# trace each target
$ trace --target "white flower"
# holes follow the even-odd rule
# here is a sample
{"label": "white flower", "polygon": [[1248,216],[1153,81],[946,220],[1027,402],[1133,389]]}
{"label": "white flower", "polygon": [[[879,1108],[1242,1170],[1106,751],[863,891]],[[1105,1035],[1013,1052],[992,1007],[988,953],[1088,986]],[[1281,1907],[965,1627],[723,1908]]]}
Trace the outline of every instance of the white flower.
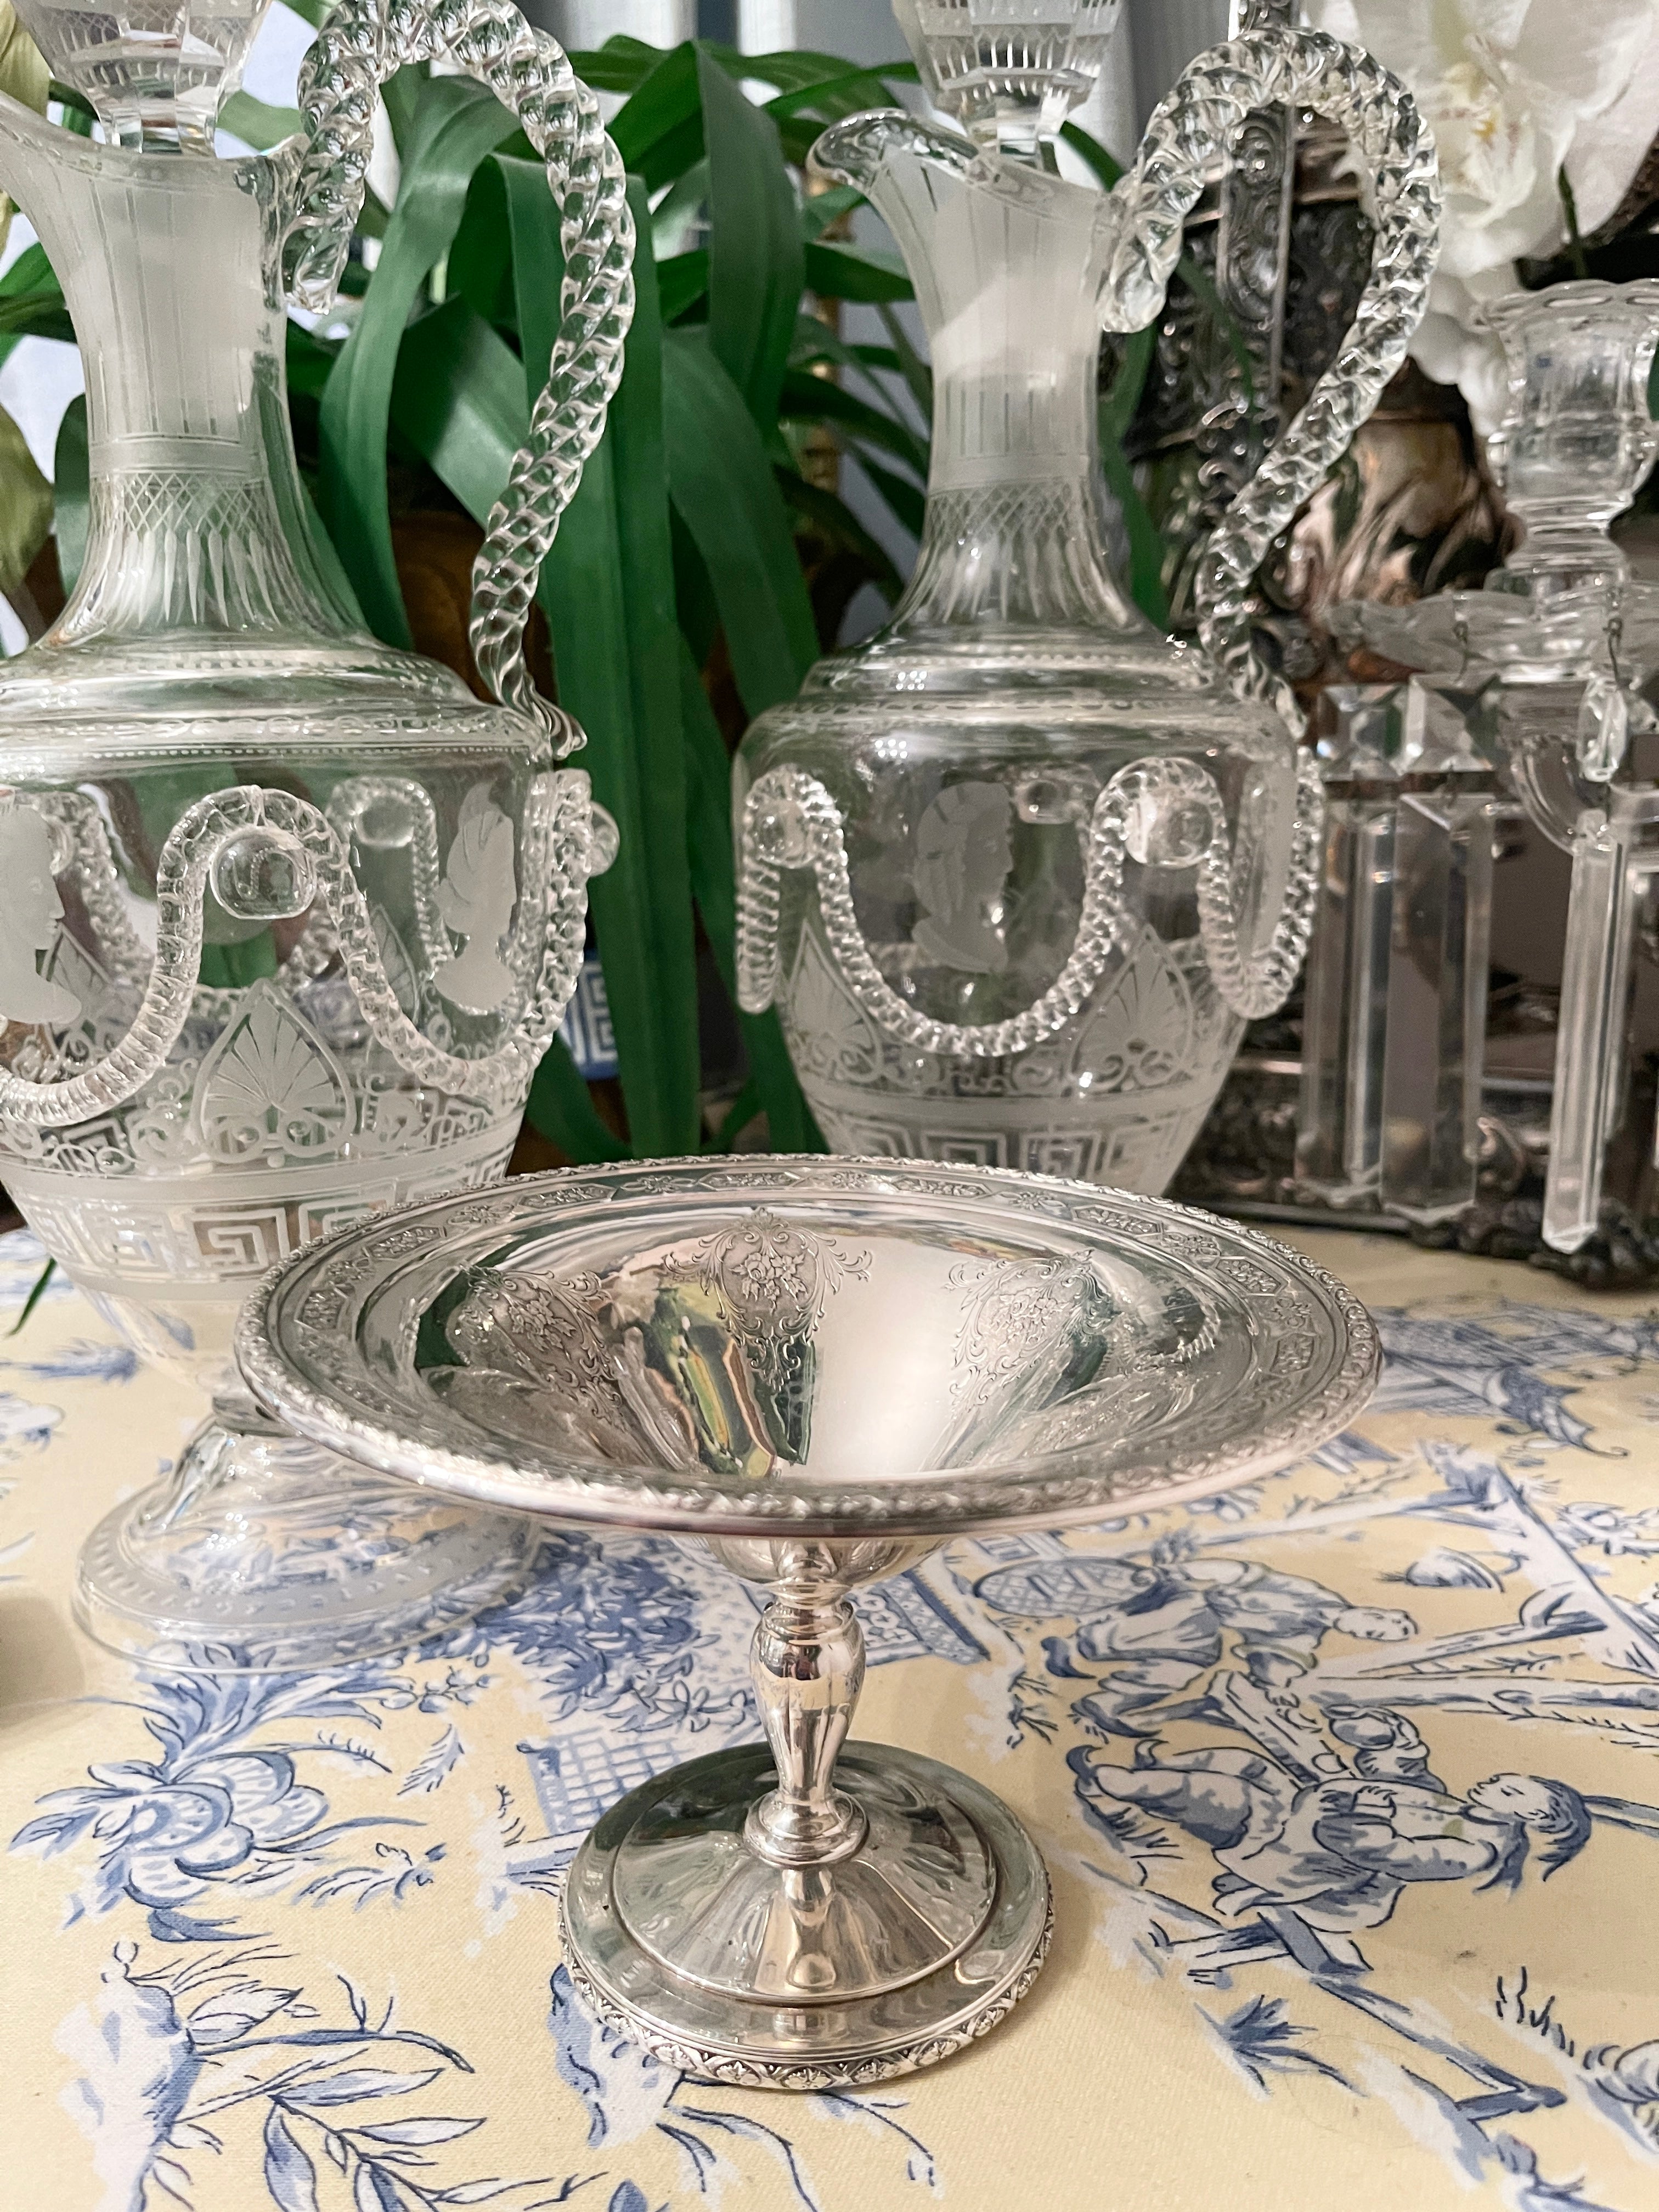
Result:
{"label": "white flower", "polygon": [[1436,137],[1446,197],[1440,261],[1426,317],[1412,350],[1430,374],[1460,384],[1480,428],[1493,428],[1502,411],[1504,386],[1500,349],[1480,328],[1480,301],[1515,289],[1514,261],[1559,250],[1566,234],[1559,179],[1564,167],[1574,191],[1581,230],[1589,232],[1613,213],[1659,127],[1659,0],[1313,0],[1310,13],[1321,27],[1365,46],[1408,84]]}

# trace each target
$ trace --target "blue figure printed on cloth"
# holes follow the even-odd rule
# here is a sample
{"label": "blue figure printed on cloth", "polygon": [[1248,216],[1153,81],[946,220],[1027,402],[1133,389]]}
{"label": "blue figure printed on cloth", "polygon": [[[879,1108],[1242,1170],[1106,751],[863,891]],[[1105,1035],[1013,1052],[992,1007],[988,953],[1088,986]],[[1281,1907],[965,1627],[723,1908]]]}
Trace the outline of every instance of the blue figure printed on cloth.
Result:
{"label": "blue figure printed on cloth", "polygon": [[[1194,1558],[1168,1544],[1155,1547],[1149,1563],[1098,1559],[1087,1563],[1089,1605],[1071,1638],[1049,1638],[1043,1645],[1048,1672],[1065,1678],[1080,1675],[1079,1662],[1111,1671],[1075,1708],[1079,1717],[1109,1734],[1139,1735],[1148,1711],[1199,1681],[1220,1662],[1230,1646],[1253,1680],[1264,1687],[1285,1685],[1309,1669],[1330,1629],[1367,1642],[1403,1642],[1416,1633],[1413,1617],[1400,1609],[1355,1605],[1316,1582],[1241,1559]],[[981,1583],[976,1594],[995,1600],[996,1592]]]}
{"label": "blue figure printed on cloth", "polygon": [[1212,1884],[1217,1913],[1226,1921],[1267,1914],[1275,1936],[1300,1963],[1326,1970],[1341,1961],[1328,1943],[1300,1941],[1302,1930],[1343,1936],[1382,1924],[1412,1884],[1470,1880],[1481,1887],[1516,1889],[1534,1845],[1544,1879],[1577,1856],[1590,1838],[1592,1816],[1583,1797],[1565,1783],[1520,1773],[1496,1773],[1457,1793],[1429,1771],[1427,1747],[1412,1723],[1402,1715],[1369,1711],[1337,1717],[1329,1733],[1355,1754],[1340,1774],[1294,1770],[1261,1752],[1229,1746],[1159,1753],[1143,1742],[1131,1766],[1118,1765],[1083,1747],[1071,1755],[1083,1803],[1106,1802],[1170,1820],[1210,1849],[1219,1870]]}

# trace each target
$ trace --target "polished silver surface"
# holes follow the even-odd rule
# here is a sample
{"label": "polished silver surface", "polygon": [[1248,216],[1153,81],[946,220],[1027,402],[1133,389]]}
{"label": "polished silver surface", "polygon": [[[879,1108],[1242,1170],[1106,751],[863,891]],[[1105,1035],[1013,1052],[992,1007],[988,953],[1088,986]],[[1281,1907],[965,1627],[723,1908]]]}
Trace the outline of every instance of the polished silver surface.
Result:
{"label": "polished silver surface", "polygon": [[848,1593],[915,1565],[951,1532],[1062,1524],[1188,1497],[1281,1465],[1340,1431],[1369,1397],[1378,1361],[1372,1324],[1333,1278],[1256,1234],[1167,1203],[1072,1183],[923,1162],[743,1158],[574,1170],[365,1220],[278,1270],[246,1304],[237,1346],[250,1386],[303,1436],[434,1490],[548,1516],[673,1532],[773,1595],[755,1632],[750,1669],[766,1744],[694,1762],[635,1791],[604,1818],[577,1854],[561,1905],[568,1966],[600,2014],[675,2065],[752,2085],[810,2088],[872,2081],[946,2057],[1000,2020],[1036,1976],[1048,1940],[1049,1887],[1036,1846],[1005,1806],[970,1779],[898,1750],[846,1742],[864,1673],[864,1642]]}
{"label": "polished silver surface", "polygon": [[[799,1869],[745,1921],[735,1912],[722,1919],[726,1955],[717,1985],[696,1979],[688,1969],[714,1954],[708,1930],[681,1919],[654,1945],[637,1936],[641,1888],[667,1899],[686,1841],[712,1863],[723,1851],[738,1885],[750,1875],[738,1838],[747,1808],[771,1778],[769,1754],[760,1747],[712,1753],[631,1793],[603,1817],[580,1848],[559,1901],[566,1964],[584,1999],[609,2025],[684,2070],[742,2086],[806,2090],[867,2084],[938,2062],[994,2027],[1037,1977],[1053,1932],[1049,1882],[1032,1838],[995,1796],[951,1768],[890,1747],[854,1744],[843,1754],[843,1779],[870,1814],[871,1843],[841,1867]],[[994,1870],[988,1898],[981,1869]],[[957,1859],[964,1838],[972,1856]]]}
{"label": "polished silver surface", "polygon": [[752,1158],[572,1170],[386,1214],[319,1243],[268,1279],[249,1299],[237,1345],[249,1384],[299,1432],[367,1464],[494,1505],[573,1521],[734,1536],[914,1535],[1082,1522],[1136,1504],[1164,1504],[1271,1471],[1340,1431],[1370,1394],[1377,1361],[1376,1333],[1360,1305],[1329,1274],[1253,1231],[1164,1202],[1045,1178],[917,1162]]}

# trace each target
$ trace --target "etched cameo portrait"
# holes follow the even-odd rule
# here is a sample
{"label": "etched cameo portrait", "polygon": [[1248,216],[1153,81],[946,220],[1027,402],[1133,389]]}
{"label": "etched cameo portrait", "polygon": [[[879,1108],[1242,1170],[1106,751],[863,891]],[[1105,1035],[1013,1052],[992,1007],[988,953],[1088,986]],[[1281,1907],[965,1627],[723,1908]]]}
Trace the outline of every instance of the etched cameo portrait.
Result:
{"label": "etched cameo portrait", "polygon": [[44,817],[30,808],[15,807],[0,814],[0,879],[7,889],[0,905],[0,1021],[45,1025],[60,1030],[78,1018],[82,1006],[76,994],[38,972],[35,955],[51,949],[64,909],[54,877],[50,833]]}
{"label": "etched cameo portrait", "polygon": [[513,991],[515,978],[499,954],[510,927],[517,896],[512,822],[489,798],[488,787],[481,783],[470,791],[459,811],[458,828],[438,896],[439,911],[447,930],[465,939],[463,950],[435,968],[434,986],[447,1001],[465,1012],[484,1015],[496,1010]]}
{"label": "etched cameo portrait", "polygon": [[1012,800],[1001,783],[963,781],[945,789],[923,813],[915,838],[913,883],[922,913],[912,929],[912,942],[936,964],[973,973],[1000,974],[1007,969],[1004,889],[1012,865]]}

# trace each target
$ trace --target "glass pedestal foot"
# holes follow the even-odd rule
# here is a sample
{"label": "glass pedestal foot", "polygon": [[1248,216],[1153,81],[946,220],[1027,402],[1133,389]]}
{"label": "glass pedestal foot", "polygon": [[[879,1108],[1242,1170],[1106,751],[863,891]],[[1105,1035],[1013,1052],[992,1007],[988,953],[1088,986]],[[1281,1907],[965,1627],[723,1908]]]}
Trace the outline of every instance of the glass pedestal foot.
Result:
{"label": "glass pedestal foot", "polygon": [[841,1749],[833,1776],[845,1833],[839,1845],[816,1839],[810,1863],[788,1863],[766,1809],[775,1797],[773,1754],[764,1745],[736,1748],[695,1760],[630,1793],[606,1814],[581,1845],[560,1899],[565,1964],[586,2002],[614,2028],[683,2070],[744,2086],[808,2090],[870,2083],[940,2060],[995,2026],[1036,1978],[1051,1927],[1048,1877],[1034,1842],[1000,1801],[973,1780],[937,1762],[894,1747],[853,1742]]}
{"label": "glass pedestal foot", "polygon": [[407,1482],[370,1474],[327,1450],[283,1434],[235,1431],[211,1419],[191,1437],[173,1474],[105,1516],[85,1542],[78,1563],[74,1609],[80,1626],[100,1644],[156,1666],[187,1672],[313,1671],[411,1646],[505,1599],[525,1580],[539,1539],[536,1525],[517,1516],[471,1510]]}

